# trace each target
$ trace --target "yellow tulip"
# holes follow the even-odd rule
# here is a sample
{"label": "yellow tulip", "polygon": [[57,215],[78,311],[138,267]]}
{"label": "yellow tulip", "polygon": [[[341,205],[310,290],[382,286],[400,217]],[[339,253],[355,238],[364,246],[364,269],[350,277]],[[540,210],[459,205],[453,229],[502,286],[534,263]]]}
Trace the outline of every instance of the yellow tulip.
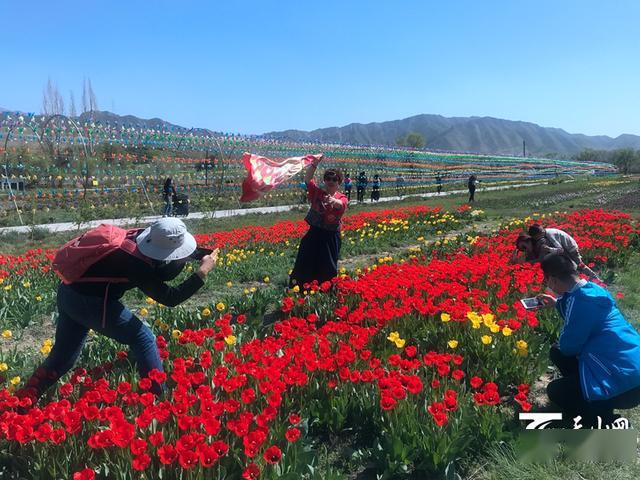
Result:
{"label": "yellow tulip", "polygon": [[485,345],[489,345],[492,341],[492,337],[488,335],[483,335],[481,338],[482,343]]}
{"label": "yellow tulip", "polygon": [[294,293],[298,293],[300,292],[300,288],[299,285],[294,285],[294,288],[293,286],[292,290]]}
{"label": "yellow tulip", "polygon": [[501,330],[500,329],[499,325],[495,324],[491,324],[489,328],[492,333],[497,333]]}
{"label": "yellow tulip", "polygon": [[43,345],[40,350],[40,352],[44,355],[48,355],[50,352],[52,348],[52,347],[47,345]]}
{"label": "yellow tulip", "polygon": [[233,285],[234,284],[230,281],[229,280],[226,284],[227,287],[232,287]]}
{"label": "yellow tulip", "polygon": [[147,304],[152,305],[156,303],[156,302],[153,298],[149,297],[145,297],[147,298],[145,300]]}
{"label": "yellow tulip", "polygon": [[229,345],[234,345],[236,342],[237,341],[236,336],[232,335],[230,335],[224,338],[225,342]]}
{"label": "yellow tulip", "polygon": [[211,315],[211,311],[210,309],[205,307],[202,311],[201,314],[203,317],[209,317]]}
{"label": "yellow tulip", "polygon": [[449,348],[454,349],[457,347],[459,342],[456,340],[449,340],[447,343],[449,347]]}
{"label": "yellow tulip", "polygon": [[389,340],[393,342],[394,342],[401,337],[397,331],[392,331],[387,338]]}
{"label": "yellow tulip", "polygon": [[450,315],[446,313],[441,313],[441,315],[440,317],[442,322],[449,322],[451,319]]}
{"label": "yellow tulip", "polygon": [[263,283],[269,283],[270,281],[270,280],[269,276],[265,276],[267,277],[264,277],[263,281],[265,282]]}
{"label": "yellow tulip", "polygon": [[504,336],[508,336],[512,335],[513,331],[508,327],[504,327],[502,331],[502,333]]}
{"label": "yellow tulip", "polygon": [[148,315],[148,313],[149,313],[147,309],[143,307],[144,308],[141,308],[139,312],[140,316],[144,317]]}
{"label": "yellow tulip", "polygon": [[225,304],[222,302],[218,302],[216,305],[216,309],[221,312],[225,310],[226,308]]}
{"label": "yellow tulip", "polygon": [[31,286],[30,282],[28,281],[24,281],[23,283],[23,287],[28,288]]}
{"label": "yellow tulip", "polygon": [[7,363],[3,362],[1,363],[0,364],[0,372],[3,372],[8,370],[8,366]]}
{"label": "yellow tulip", "polygon": [[403,348],[405,344],[406,341],[403,339],[398,339],[394,342],[397,348]]}
{"label": "yellow tulip", "polygon": [[175,329],[172,332],[172,337],[175,339],[179,339],[182,334],[181,330]]}
{"label": "yellow tulip", "polygon": [[10,381],[11,384],[15,386],[16,385],[20,383],[21,379],[19,376],[14,376]]}
{"label": "yellow tulip", "polygon": [[484,313],[486,314],[482,314],[482,319],[486,326],[489,326],[494,323],[495,317],[493,314],[489,313]]}
{"label": "yellow tulip", "polygon": [[35,298],[35,299],[37,302],[41,302],[42,300],[42,296],[38,295]]}
{"label": "yellow tulip", "polygon": [[7,338],[7,339],[12,337],[12,331],[10,330],[4,330],[1,335],[2,335],[3,338]]}

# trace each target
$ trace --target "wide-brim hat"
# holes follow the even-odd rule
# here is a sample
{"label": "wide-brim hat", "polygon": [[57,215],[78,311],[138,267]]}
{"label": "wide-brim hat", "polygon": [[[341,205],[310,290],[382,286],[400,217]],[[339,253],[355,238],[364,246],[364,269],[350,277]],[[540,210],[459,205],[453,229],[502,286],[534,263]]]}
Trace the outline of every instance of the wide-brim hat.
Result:
{"label": "wide-brim hat", "polygon": [[197,247],[197,243],[194,237],[188,232],[184,223],[180,220],[175,218],[168,217],[158,220],[140,234],[139,234],[136,240],[138,248],[142,254],[152,259],[169,261],[182,259],[187,257],[193,253]]}

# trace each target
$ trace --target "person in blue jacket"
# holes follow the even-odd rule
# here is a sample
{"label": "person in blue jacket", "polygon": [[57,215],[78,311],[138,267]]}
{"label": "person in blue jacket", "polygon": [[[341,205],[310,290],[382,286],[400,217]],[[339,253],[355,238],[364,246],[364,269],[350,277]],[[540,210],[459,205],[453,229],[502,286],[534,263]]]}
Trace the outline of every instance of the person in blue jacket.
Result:
{"label": "person in blue jacket", "polygon": [[572,420],[578,416],[582,417],[580,423],[587,428],[599,425],[609,425],[615,420],[614,409],[630,409],[640,404],[640,334],[626,321],[609,292],[595,283],[580,279],[576,265],[567,255],[553,254],[546,257],[541,264],[547,286],[560,297],[543,294],[537,297],[546,307],[555,306],[564,322],[558,341],[550,350],[551,361],[558,367],[562,376],[548,385],[547,392],[550,400],[562,409],[563,421]]}

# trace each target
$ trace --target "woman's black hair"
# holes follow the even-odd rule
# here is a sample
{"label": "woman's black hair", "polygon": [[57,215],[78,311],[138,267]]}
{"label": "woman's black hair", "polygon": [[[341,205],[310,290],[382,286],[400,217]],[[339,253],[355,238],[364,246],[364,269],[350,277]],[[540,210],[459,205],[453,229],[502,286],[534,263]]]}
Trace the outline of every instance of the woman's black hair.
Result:
{"label": "woman's black hair", "polygon": [[171,177],[167,177],[164,183],[164,188],[168,188],[171,185],[172,179]]}
{"label": "woman's black hair", "polygon": [[563,281],[571,281],[577,274],[577,265],[567,256],[563,254],[550,254],[543,259],[541,263],[541,267],[544,273],[545,277],[553,277]]}
{"label": "woman's black hair", "polygon": [[543,227],[541,225],[537,224],[532,224],[529,228],[527,233],[531,236],[535,236],[543,233],[544,231]]}
{"label": "woman's black hair", "polygon": [[522,234],[518,236],[515,243],[516,247],[521,243],[526,242],[532,242],[533,240],[530,235]]}
{"label": "woman's black hair", "polygon": [[339,185],[340,184],[341,184],[343,180],[343,176],[340,170],[331,168],[326,170],[325,171],[323,177],[323,178],[327,176],[333,176],[337,177]]}

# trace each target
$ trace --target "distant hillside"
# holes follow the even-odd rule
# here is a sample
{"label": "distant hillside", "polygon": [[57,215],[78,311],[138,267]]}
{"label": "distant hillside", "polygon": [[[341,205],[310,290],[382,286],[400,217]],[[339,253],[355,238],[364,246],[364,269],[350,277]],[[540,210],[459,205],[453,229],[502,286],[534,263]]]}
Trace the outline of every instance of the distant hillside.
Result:
{"label": "distant hillside", "polygon": [[[280,140],[394,146],[397,139],[413,132],[421,133],[426,141],[426,149],[465,152],[474,152],[491,154],[522,155],[522,141],[525,140],[527,154],[536,155],[572,155],[588,148],[599,150],[611,150],[621,148],[629,148],[640,149],[640,136],[624,134],[614,138],[606,136],[589,136],[581,134],[571,134],[562,129],[542,127],[533,123],[500,119],[489,117],[446,117],[438,115],[423,114],[400,120],[365,124],[355,123],[342,127],[323,128],[311,131],[291,130],[267,133],[262,136]],[[159,118],[144,119],[131,115],[122,116],[108,111],[96,111],[91,114],[85,113],[80,115],[80,121],[88,121],[91,117],[95,122],[130,125],[146,128],[187,130],[188,128],[176,125]],[[196,127],[194,134],[212,134],[210,130]],[[15,112],[1,107],[0,112]]]}
{"label": "distant hillside", "polygon": [[553,154],[574,154],[586,148],[606,150],[621,148],[640,148],[640,136],[624,134],[614,138],[606,136],[590,136],[579,134],[571,134],[559,128],[546,128],[533,123],[500,119],[489,117],[449,117],[423,114],[401,120],[364,124],[355,123],[342,127],[323,128],[311,131],[290,130],[268,133],[264,136],[280,140],[332,142],[358,144],[395,145],[397,138],[416,131],[424,136],[427,148],[441,150],[504,154],[521,154],[523,139],[526,143],[527,153],[536,155]]}

